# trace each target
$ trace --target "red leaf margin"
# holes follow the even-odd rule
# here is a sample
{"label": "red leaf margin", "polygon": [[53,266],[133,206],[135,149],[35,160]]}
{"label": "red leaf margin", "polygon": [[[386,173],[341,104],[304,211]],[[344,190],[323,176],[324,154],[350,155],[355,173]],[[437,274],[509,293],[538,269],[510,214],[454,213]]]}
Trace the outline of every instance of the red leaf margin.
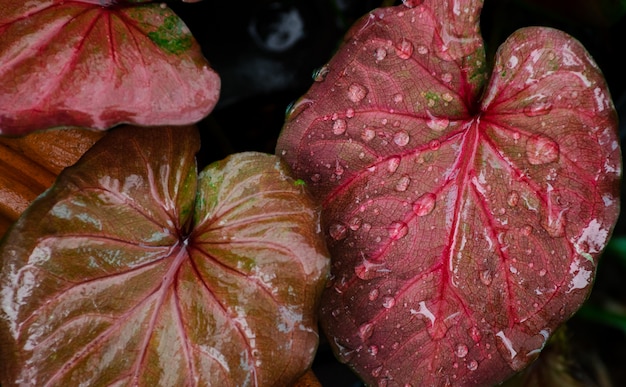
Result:
{"label": "red leaf margin", "polygon": [[488,85],[478,22],[482,1],[425,1],[373,11],[354,25],[340,50],[315,76],[316,83],[290,110],[275,152],[287,160],[297,177],[304,179],[322,205],[327,242],[333,258],[332,283],[323,296],[321,323],[339,359],[348,363],[368,384],[390,386],[421,385],[489,385],[499,383],[535,359],[551,332],[574,313],[589,294],[597,259],[609,238],[619,212],[620,151],[616,135],[616,115],[602,74],[579,42],[564,33],[548,28],[528,28],[517,31],[500,47]]}
{"label": "red leaf margin", "polygon": [[148,4],[109,8],[89,2],[53,0],[30,1],[1,0],[0,12],[0,134],[21,135],[37,130],[65,126],[79,126],[97,129],[105,129],[123,123],[148,126],[192,124],[207,116],[214,107],[219,97],[220,80],[203,56],[197,43],[186,26],[170,9],[159,4]]}

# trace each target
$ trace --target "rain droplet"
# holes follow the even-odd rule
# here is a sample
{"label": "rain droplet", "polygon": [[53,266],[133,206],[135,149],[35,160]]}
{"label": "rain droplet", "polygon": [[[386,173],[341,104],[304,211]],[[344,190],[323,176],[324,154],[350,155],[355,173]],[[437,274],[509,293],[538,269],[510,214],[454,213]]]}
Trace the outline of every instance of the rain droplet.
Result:
{"label": "rain droplet", "polygon": [[324,81],[327,75],[330,71],[328,65],[325,65],[315,70],[314,71],[312,77],[315,82],[320,82]]}
{"label": "rain droplet", "polygon": [[383,366],[376,367],[378,368],[373,369],[371,373],[373,377],[379,377],[383,369]]}
{"label": "rain droplet", "polygon": [[399,221],[392,223],[388,231],[389,235],[392,240],[397,240],[402,238],[408,234],[408,226],[405,222]]}
{"label": "rain droplet", "polygon": [[349,118],[353,118],[355,114],[355,110],[351,108],[348,108],[346,111],[346,117]]}
{"label": "rain droplet", "polygon": [[523,109],[524,114],[529,117],[534,117],[548,114],[552,109],[552,104],[547,101],[537,101],[527,106]]}
{"label": "rain droplet", "polygon": [[402,94],[398,93],[393,96],[393,101],[396,103],[401,103],[403,100],[404,99]]}
{"label": "rain droplet", "polygon": [[368,339],[372,336],[374,329],[374,327],[372,323],[366,323],[361,325],[358,329],[358,334],[360,338],[364,341]]}
{"label": "rain droplet", "polygon": [[400,178],[396,184],[395,189],[395,190],[399,192],[403,192],[407,190],[409,185],[410,185],[411,180],[409,176],[405,175]]}
{"label": "rain droplet", "polygon": [[381,47],[380,47],[376,49],[374,53],[374,58],[375,56],[376,61],[382,61],[387,56],[387,52],[385,48]]}
{"label": "rain droplet", "polygon": [[541,269],[538,274],[539,274],[540,277],[542,277],[546,275],[547,273],[546,269]]}
{"label": "rain droplet", "polygon": [[384,308],[388,309],[392,308],[395,304],[396,302],[394,298],[390,296],[387,296],[383,298],[383,304],[382,304]]}
{"label": "rain droplet", "polygon": [[345,133],[347,128],[347,124],[345,120],[341,119],[337,119],[333,124],[332,130],[333,134],[338,135]]}
{"label": "rain droplet", "polygon": [[439,140],[434,139],[429,142],[429,148],[434,151],[438,150],[440,148],[441,144]]}
{"label": "rain droplet", "polygon": [[374,345],[373,345],[368,348],[368,352],[373,356],[376,356],[378,352],[378,347]]}
{"label": "rain droplet", "polygon": [[490,270],[482,270],[480,274],[480,279],[483,284],[489,286],[492,282],[493,279],[492,274]]}
{"label": "rain droplet", "polygon": [[376,134],[374,130],[370,128],[364,128],[361,134],[362,141],[368,142],[375,138]]}
{"label": "rain droplet", "polygon": [[311,181],[315,183],[315,182],[319,182],[321,178],[321,175],[319,174],[313,174],[310,179],[311,179]]}
{"label": "rain droplet", "polygon": [[360,218],[355,216],[350,220],[348,225],[349,227],[352,231],[356,231],[361,227],[362,221]]}
{"label": "rain droplet", "polygon": [[565,217],[563,212],[559,212],[558,214],[554,214],[550,211],[547,216],[542,219],[541,224],[542,228],[552,237],[556,238],[561,237],[565,234],[565,228],[566,224]]}
{"label": "rain droplet", "polygon": [[379,292],[378,289],[373,289],[369,292],[368,297],[368,299],[371,301],[375,301],[378,297],[379,296]]}
{"label": "rain droplet", "polygon": [[478,367],[478,362],[475,360],[473,360],[467,363],[467,368],[471,371],[475,371]]}
{"label": "rain droplet", "polygon": [[367,280],[377,278],[385,275],[391,271],[382,263],[373,263],[370,261],[364,259],[362,262],[354,267],[354,271],[358,278],[363,280]]}
{"label": "rain droplet", "polygon": [[412,56],[414,48],[412,43],[409,41],[403,38],[397,46],[395,47],[397,56],[401,59],[405,59],[404,60],[408,59]]}
{"label": "rain droplet", "polygon": [[347,235],[347,229],[344,224],[339,223],[335,223],[329,227],[329,234],[334,240],[339,241],[345,239]]}
{"label": "rain droplet", "polygon": [[422,4],[425,1],[423,0],[403,0],[403,4],[407,7],[409,8],[413,8],[418,6]]}
{"label": "rain droplet", "polygon": [[452,81],[453,77],[451,73],[446,73],[448,72],[441,74],[441,78],[443,82],[448,83]]}
{"label": "rain droplet", "polygon": [[404,130],[400,130],[394,134],[393,140],[396,145],[401,146],[405,146],[409,143],[410,139],[410,135],[405,131]]}
{"label": "rain droplet", "polygon": [[429,128],[437,132],[440,132],[448,128],[449,124],[449,119],[445,118],[437,118],[433,117],[426,122],[426,123]]}
{"label": "rain droplet", "polygon": [[417,52],[422,55],[423,55],[427,54],[429,50],[428,49],[427,47],[423,45],[419,45],[417,48]]}
{"label": "rain droplet", "polygon": [[514,207],[518,204],[520,197],[519,192],[518,192],[514,190],[510,192],[509,193],[507,197],[507,203],[510,207]]}
{"label": "rain droplet", "polygon": [[539,165],[553,162],[557,160],[559,156],[559,147],[557,143],[548,137],[541,135],[535,135],[528,138],[526,145],[526,156],[530,164],[535,165]]}
{"label": "rain droplet", "polygon": [[387,168],[390,173],[394,173],[398,168],[400,164],[400,157],[393,157],[389,159],[387,166]]}
{"label": "rain droplet", "polygon": [[449,93],[448,94],[447,92],[442,95],[442,99],[446,102],[451,102],[453,100],[453,96]]}
{"label": "rain droplet", "polygon": [[458,344],[455,351],[456,356],[460,358],[464,358],[468,353],[468,348],[466,345],[462,344]]}
{"label": "rain droplet", "polygon": [[351,102],[357,103],[363,100],[366,96],[368,92],[367,88],[357,83],[352,83],[349,87],[347,93],[348,98]]}
{"label": "rain droplet", "polygon": [[480,330],[476,326],[472,326],[469,330],[468,333],[474,342],[476,343],[480,342],[480,341],[482,337]]}
{"label": "rain droplet", "polygon": [[432,193],[426,193],[419,197],[413,204],[413,212],[418,216],[425,216],[431,213],[435,207],[436,203],[436,195]]}

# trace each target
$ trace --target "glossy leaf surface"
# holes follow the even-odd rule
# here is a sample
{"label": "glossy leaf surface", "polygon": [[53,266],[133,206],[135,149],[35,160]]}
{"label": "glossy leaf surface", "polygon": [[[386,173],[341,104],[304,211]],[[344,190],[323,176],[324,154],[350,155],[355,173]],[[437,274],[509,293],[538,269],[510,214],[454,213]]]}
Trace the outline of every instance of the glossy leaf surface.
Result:
{"label": "glossy leaf surface", "polygon": [[619,211],[620,152],[616,135],[616,115],[601,73],[579,42],[562,32],[546,28],[527,28],[517,31],[498,50],[493,71],[488,75],[478,24],[482,1],[406,1],[404,6],[375,10],[355,24],[336,56],[315,75],[315,84],[290,110],[277,149],[323,205],[323,224],[332,258],[332,282],[322,300],[322,325],[339,358],[351,365],[368,384],[390,386],[423,385],[495,385],[534,360],[553,330],[573,314],[589,293],[599,255],[611,233]]}
{"label": "glossy leaf surface", "polygon": [[0,0],[0,130],[0,134],[24,134],[35,130],[67,125],[105,129],[121,123],[144,125],[189,124],[200,120],[212,110],[218,98],[220,85],[219,77],[209,66],[187,27],[170,9],[159,4],[147,4],[109,8],[87,1],[40,0],[36,1]]}
{"label": "glossy leaf surface", "polygon": [[287,168],[274,156],[255,153],[238,154],[209,166],[198,177],[194,157],[200,140],[197,131],[192,126],[113,130],[85,154],[77,164],[65,170],[52,188],[34,202],[7,235],[0,249],[4,261],[0,278],[0,357],[3,387],[15,384],[44,385],[208,385],[231,386],[288,385],[309,367],[317,345],[316,307],[328,269],[328,258],[319,229],[318,214],[300,185],[287,176]]}
{"label": "glossy leaf surface", "polygon": [[65,168],[73,164],[99,139],[103,136],[104,132],[86,130],[74,128],[66,128],[57,130],[32,133],[21,137],[0,137],[0,240],[10,225],[14,223],[35,198],[52,185],[57,175]]}

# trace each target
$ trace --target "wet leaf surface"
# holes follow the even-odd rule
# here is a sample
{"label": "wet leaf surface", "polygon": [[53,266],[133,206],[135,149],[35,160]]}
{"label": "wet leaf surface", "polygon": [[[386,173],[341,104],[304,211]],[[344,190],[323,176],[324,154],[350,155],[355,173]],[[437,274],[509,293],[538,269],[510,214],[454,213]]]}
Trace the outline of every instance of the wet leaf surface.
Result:
{"label": "wet leaf surface", "polygon": [[0,42],[0,134],[24,134],[35,130],[67,125],[105,129],[121,123],[132,123],[142,125],[190,124],[200,120],[212,110],[218,99],[220,84],[219,77],[209,66],[186,25],[168,8],[159,4],[142,4],[133,6],[103,7],[108,2],[44,0],[27,2],[11,0],[1,0],[0,5],[0,34],[4,37]]}
{"label": "wet leaf surface", "polygon": [[198,176],[194,156],[199,147],[198,134],[194,127],[135,128],[114,130],[92,147],[78,163],[62,172],[55,185],[28,208],[0,246],[3,263],[0,279],[0,355],[2,384],[99,385],[119,384],[252,386],[257,385],[289,385],[309,367],[317,347],[316,309],[328,268],[327,252],[320,234],[318,213],[302,186],[288,176],[288,169],[277,157],[258,153],[237,154],[208,166]]}
{"label": "wet leaf surface", "polygon": [[493,69],[489,74],[477,22],[482,1],[447,1],[442,8],[428,1],[405,1],[406,6],[376,10],[363,18],[352,29],[336,56],[317,73],[315,85],[288,111],[287,123],[278,141],[277,153],[288,161],[297,177],[304,179],[323,206],[323,224],[333,259],[332,280],[323,297],[322,324],[338,357],[349,364],[371,385],[488,385],[498,383],[524,367],[537,356],[551,333],[577,310],[590,291],[598,257],[612,232],[619,210],[620,151],[616,134],[616,115],[601,73],[581,44],[565,33],[550,28],[527,28],[517,31],[499,48]]}

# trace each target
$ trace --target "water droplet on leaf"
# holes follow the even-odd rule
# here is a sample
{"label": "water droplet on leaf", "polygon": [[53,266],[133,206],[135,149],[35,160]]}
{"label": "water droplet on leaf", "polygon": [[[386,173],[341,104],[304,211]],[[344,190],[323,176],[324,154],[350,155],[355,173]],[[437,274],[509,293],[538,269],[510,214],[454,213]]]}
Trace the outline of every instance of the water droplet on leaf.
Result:
{"label": "water droplet on leaf", "polygon": [[409,135],[406,131],[402,130],[395,133],[393,139],[394,143],[399,146],[405,146],[409,143],[410,139]]}
{"label": "water droplet on leaf", "polygon": [[366,89],[363,85],[356,83],[352,83],[349,87],[347,93],[348,99],[353,102],[357,103],[363,100],[366,96],[368,92],[367,87]]}
{"label": "water droplet on leaf", "polygon": [[376,61],[382,61],[387,55],[387,51],[385,48],[381,47],[380,47],[375,50],[374,54]]}
{"label": "water droplet on leaf", "polygon": [[523,111],[526,116],[530,117],[534,117],[548,114],[552,109],[552,104],[547,101],[536,101],[524,107]]}
{"label": "water droplet on leaf", "polygon": [[358,328],[358,334],[360,338],[364,341],[368,339],[372,336],[374,329],[374,327],[372,323],[365,323]]}
{"label": "water droplet on leaf", "polygon": [[361,134],[361,139],[362,137],[363,141],[368,142],[375,138],[376,134],[374,130],[370,128],[364,128]]}
{"label": "water droplet on leaf", "polygon": [[467,363],[467,368],[471,371],[475,371],[478,367],[478,362],[475,360],[473,360]]}
{"label": "water droplet on leaf", "polygon": [[400,157],[393,157],[389,159],[387,166],[387,168],[390,173],[394,173],[398,168],[400,164]]}
{"label": "water droplet on leaf", "polygon": [[337,120],[333,122],[332,132],[336,135],[339,135],[344,134],[347,128],[347,124],[345,120],[341,119],[337,119]]}
{"label": "water droplet on leaf", "polygon": [[468,331],[469,336],[470,336],[475,343],[481,342],[480,341],[482,337],[481,333],[478,327],[474,326],[472,326]]}
{"label": "water droplet on leaf", "polygon": [[493,277],[492,279],[492,274],[490,270],[482,270],[480,274],[480,279],[483,284],[488,286],[492,283]]}
{"label": "water droplet on leaf", "polygon": [[412,56],[414,48],[412,43],[409,41],[403,38],[398,44],[396,47],[396,53],[399,58],[404,60],[408,59]]}
{"label": "water droplet on leaf", "polygon": [[410,185],[411,180],[409,176],[405,175],[400,178],[396,184],[395,189],[395,190],[399,192],[403,192],[407,190],[409,185]]}
{"label": "water droplet on leaf", "polygon": [[510,207],[514,207],[518,204],[520,197],[519,192],[518,192],[514,190],[510,192],[509,193],[507,197],[507,203]]}
{"label": "water droplet on leaf", "polygon": [[426,123],[429,128],[437,132],[440,132],[448,128],[449,124],[449,119],[445,118],[441,118],[431,117]]}
{"label": "water droplet on leaf", "polygon": [[379,294],[379,293],[378,289],[372,289],[368,294],[368,298],[370,301],[374,301],[378,298]]}
{"label": "water droplet on leaf", "polygon": [[397,240],[402,238],[408,234],[408,226],[406,223],[401,221],[397,221],[392,223],[389,229],[389,235],[392,240]]}
{"label": "water droplet on leaf", "polygon": [[463,358],[468,354],[468,348],[466,345],[462,344],[458,344],[455,350],[456,357]]}
{"label": "water droplet on leaf", "polygon": [[390,296],[387,296],[383,298],[383,304],[382,304],[384,308],[389,309],[396,305],[395,304],[396,302],[394,298]]}
{"label": "water droplet on leaf", "polygon": [[314,71],[312,77],[315,82],[320,82],[324,81],[326,77],[330,70],[329,69],[328,65],[325,65],[315,70]]}
{"label": "water droplet on leaf", "polygon": [[429,148],[434,151],[438,150],[440,148],[441,144],[439,140],[433,139],[435,140],[431,140],[428,145],[429,145]]}
{"label": "water droplet on leaf", "polygon": [[436,201],[436,195],[432,193],[426,193],[418,198],[413,204],[413,212],[418,216],[425,216],[431,213],[435,207]]}
{"label": "water droplet on leaf", "polygon": [[346,226],[340,223],[335,223],[329,227],[329,234],[334,240],[339,241],[345,239],[347,235],[347,231]]}
{"label": "water droplet on leaf", "polygon": [[403,0],[403,4],[407,7],[409,8],[413,8],[418,6],[422,4],[425,1],[423,0]]}
{"label": "water droplet on leaf", "polygon": [[530,164],[535,165],[540,165],[556,161],[559,156],[559,147],[557,143],[548,137],[541,135],[535,135],[528,138],[526,145],[526,156]]}

